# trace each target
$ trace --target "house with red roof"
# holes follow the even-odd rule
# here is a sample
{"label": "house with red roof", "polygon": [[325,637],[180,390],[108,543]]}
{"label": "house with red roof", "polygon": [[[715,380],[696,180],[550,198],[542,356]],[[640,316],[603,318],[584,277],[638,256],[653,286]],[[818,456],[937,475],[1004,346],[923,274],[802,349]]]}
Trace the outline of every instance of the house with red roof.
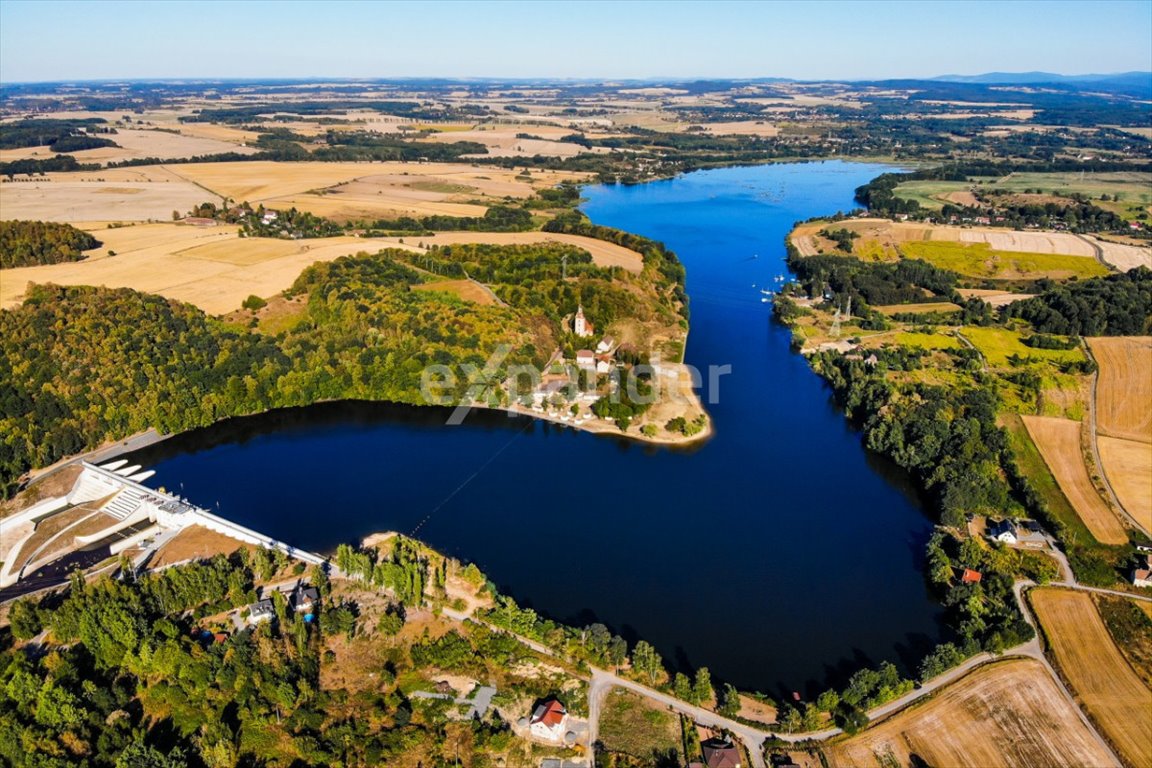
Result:
{"label": "house with red roof", "polygon": [[982,575],[980,572],[967,568],[963,568],[961,574],[960,579],[961,583],[966,584],[980,583],[982,579]]}
{"label": "house with red roof", "polygon": [[529,720],[529,729],[532,736],[547,740],[559,742],[563,741],[566,732],[568,720],[568,714],[565,706],[554,697],[549,697],[538,704]]}

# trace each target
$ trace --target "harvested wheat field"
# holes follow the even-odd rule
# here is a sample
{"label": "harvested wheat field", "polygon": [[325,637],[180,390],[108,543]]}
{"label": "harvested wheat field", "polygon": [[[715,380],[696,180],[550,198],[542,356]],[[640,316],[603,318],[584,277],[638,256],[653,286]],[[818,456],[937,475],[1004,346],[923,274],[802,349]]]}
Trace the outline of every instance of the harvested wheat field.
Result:
{"label": "harvested wheat field", "polygon": [[[28,283],[126,287],[191,303],[213,315],[235,311],[249,294],[269,298],[289,288],[305,267],[318,261],[328,261],[342,256],[391,248],[418,251],[410,238],[361,238],[349,236],[295,240],[267,238],[239,238],[237,226],[199,227],[170,223],[88,229],[104,243],[83,261],[0,270],[0,308],[19,305]],[[618,266],[638,274],[642,267],[642,255],[621,246],[581,236],[538,232],[512,233],[476,233],[454,232],[420,238],[424,244],[494,243],[501,244],[564,242],[587,250],[599,266]]]}
{"label": "harvested wheat field", "polygon": [[1101,249],[1101,255],[1104,261],[1124,272],[1136,267],[1142,266],[1152,269],[1152,248],[1111,242],[1098,239],[1093,239],[1094,243]]}
{"label": "harvested wheat field", "polygon": [[1014,302],[1034,297],[1036,294],[1012,293],[994,289],[982,289],[958,288],[958,292],[963,298],[967,299],[975,297],[979,298],[993,307],[998,308]]}
{"label": "harvested wheat field", "polygon": [[[250,294],[268,297],[287,289],[308,265],[363,251],[373,252],[385,247],[410,248],[401,244],[349,237],[297,240],[238,238],[236,226],[199,228],[172,224],[153,224],[107,230],[92,230],[105,244],[84,261],[10,269],[0,272],[0,306],[9,307],[19,304],[28,283],[46,283],[126,287],[191,303],[211,314],[222,314],[237,309]],[[116,250],[116,256],[106,256],[106,249]]]}
{"label": "harvested wheat field", "polygon": [[[1022,232],[999,228],[964,227],[926,224],[915,222],[894,222],[884,219],[863,218],[834,222],[816,222],[799,225],[793,232],[791,239],[802,255],[814,255],[820,249],[830,253],[834,244],[818,235],[821,229],[830,228],[837,229],[844,228],[858,233],[860,237],[854,244],[854,252],[865,254],[873,252],[886,254],[888,258],[895,258],[897,249],[904,243],[925,242],[984,244],[994,250],[1036,255],[1080,256],[1095,260],[1097,243],[1070,233],[1030,231]],[[1133,249],[1125,258],[1137,258],[1141,249],[1130,246],[1115,246],[1119,249]],[[1118,249],[1116,258],[1123,258]],[[1100,243],[1101,248],[1108,244]]]}
{"label": "harvested wheat field", "polygon": [[[852,768],[921,765],[976,768],[1058,766],[1115,766],[1115,760],[1085,724],[1041,663],[1032,659],[1011,659],[986,665],[944,688],[927,701],[895,715],[853,737],[829,744],[825,753],[832,768]],[[921,762],[913,763],[913,754]]]}
{"label": "harvested wheat field", "polygon": [[0,184],[0,218],[38,220],[59,222],[171,220],[173,210],[184,213],[203,202],[213,200],[212,194],[160,166],[67,173],[52,173],[30,180],[5,181]]}
{"label": "harvested wheat field", "polygon": [[1129,765],[1144,767],[1152,764],[1152,691],[1145,687],[1114,644],[1089,594],[1065,589],[1041,588],[1030,592],[1030,600],[1059,669],[1093,721]]}
{"label": "harvested wheat field", "polygon": [[[405,238],[406,243],[410,243],[415,239],[426,246],[437,245],[451,245],[467,243],[477,243],[501,245],[524,244],[532,244],[544,242],[564,243],[576,246],[589,252],[597,266],[606,267],[619,267],[633,273],[639,273],[643,267],[643,257],[637,252],[616,244],[578,235],[542,232],[489,233],[482,232],[442,232],[430,237]],[[380,238],[385,241],[398,242],[396,238]]]}
{"label": "harvested wheat field", "polygon": [[[116,134],[106,137],[117,143],[119,147],[103,147],[69,153],[81,163],[113,163],[143,158],[154,158],[164,160],[225,153],[254,154],[258,149],[212,138],[188,136],[163,130],[134,129],[118,128]],[[24,157],[45,159],[56,155],[48,146],[37,147],[0,151],[0,162],[6,162]]]}
{"label": "harvested wheat field", "polygon": [[1090,478],[1084,462],[1081,439],[1081,423],[1066,419],[1035,416],[1021,416],[1022,420],[1062,491],[1095,538],[1103,544],[1127,544],[1128,537],[1118,518],[1099,495]]}
{"label": "harvested wheat field", "polygon": [[1100,436],[1098,442],[1101,461],[1109,482],[1124,510],[1146,531],[1152,531],[1152,443]]}
{"label": "harvested wheat field", "polygon": [[890,316],[898,314],[911,313],[919,314],[923,313],[950,312],[960,311],[960,307],[950,302],[925,302],[919,303],[876,306],[872,307],[883,315]]}
{"label": "harvested wheat field", "polygon": [[[427,215],[448,212],[439,206],[425,207],[429,203],[458,203],[477,198],[528,197],[537,189],[555,186],[564,180],[584,178],[581,174],[541,171],[533,172],[530,179],[521,178],[512,170],[457,163],[407,163],[399,162],[335,163],[317,162],[283,163],[256,161],[252,162],[193,164],[177,166],[173,171],[220,196],[240,202],[262,203],[271,208],[297,207],[321,215],[329,215],[343,203],[356,210],[367,207],[382,216],[396,210],[408,210],[410,215]],[[469,205],[464,211],[450,215],[482,215],[487,205]],[[370,195],[381,199],[365,200]]]}
{"label": "harvested wheat field", "polygon": [[1089,339],[1089,346],[1099,366],[1099,378],[1097,386],[1097,427],[1100,433],[1114,437],[1152,442],[1152,337],[1105,337]]}

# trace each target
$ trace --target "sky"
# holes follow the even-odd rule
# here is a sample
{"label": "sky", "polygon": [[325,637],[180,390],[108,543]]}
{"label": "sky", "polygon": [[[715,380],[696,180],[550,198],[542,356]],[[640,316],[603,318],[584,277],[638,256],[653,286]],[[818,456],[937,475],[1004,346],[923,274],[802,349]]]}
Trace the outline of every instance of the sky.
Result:
{"label": "sky", "polygon": [[899,0],[886,2],[859,0],[665,2],[427,0],[423,2],[184,0],[0,0],[0,83],[95,79],[484,77],[605,79],[785,77],[799,79],[867,79],[1030,71],[1076,74],[1152,70],[1152,3],[1147,0]]}

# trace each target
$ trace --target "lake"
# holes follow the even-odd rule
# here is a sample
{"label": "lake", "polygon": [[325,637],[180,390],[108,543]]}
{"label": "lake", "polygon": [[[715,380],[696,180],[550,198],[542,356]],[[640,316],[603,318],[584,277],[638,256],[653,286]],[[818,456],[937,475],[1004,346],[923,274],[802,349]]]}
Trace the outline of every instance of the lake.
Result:
{"label": "lake", "polygon": [[941,613],[922,576],[922,549],[932,527],[906,477],[867,450],[830,399],[830,391],[789,346],[789,331],[775,323],[761,293],[784,274],[784,237],[795,221],[853,208],[853,189],[888,169],[879,165],[825,162],[704,171],[646,185],[589,187],[583,208],[594,221],[664,241],[686,264],[692,323],[685,361],[701,369],[729,364],[709,407],[716,434],[695,449],[660,449],[493,412],[473,412],[461,426],[446,426],[446,410],[363,403],[326,404],[231,421],[173,438],[131,457],[158,472],[152,481],[239,522],[302,547],[323,552],[381,529],[412,533],[445,553],[477,563],[503,591],[551,618],[580,625],[599,620],[631,641],[647,638],[674,668],[708,666],[716,679],[775,695],[795,689],[812,695],[864,663],[912,664],[942,637]]}

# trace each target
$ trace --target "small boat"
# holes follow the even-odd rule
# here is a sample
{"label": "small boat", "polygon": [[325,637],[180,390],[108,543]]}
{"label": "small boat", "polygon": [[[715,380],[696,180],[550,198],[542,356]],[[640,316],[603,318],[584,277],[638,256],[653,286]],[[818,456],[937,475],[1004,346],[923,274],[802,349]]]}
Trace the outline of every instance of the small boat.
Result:
{"label": "small boat", "polygon": [[770,299],[766,297],[761,298],[761,300],[762,303],[766,303],[770,302]]}

